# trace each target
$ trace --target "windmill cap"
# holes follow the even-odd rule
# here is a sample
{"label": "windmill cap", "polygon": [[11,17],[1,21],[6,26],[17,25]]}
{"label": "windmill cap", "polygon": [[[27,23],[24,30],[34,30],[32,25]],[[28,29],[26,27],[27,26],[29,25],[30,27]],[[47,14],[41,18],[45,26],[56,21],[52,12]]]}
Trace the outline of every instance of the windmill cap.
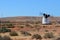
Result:
{"label": "windmill cap", "polygon": [[44,15],[48,15],[44,13],[43,15],[46,16]]}

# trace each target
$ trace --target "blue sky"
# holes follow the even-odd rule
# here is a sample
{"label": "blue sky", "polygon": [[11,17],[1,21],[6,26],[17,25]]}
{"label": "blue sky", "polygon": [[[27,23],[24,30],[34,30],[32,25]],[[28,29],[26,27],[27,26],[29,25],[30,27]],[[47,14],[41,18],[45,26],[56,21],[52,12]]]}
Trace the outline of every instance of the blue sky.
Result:
{"label": "blue sky", "polygon": [[41,11],[42,12],[48,13],[54,16],[60,16],[60,0],[0,0],[0,17],[4,17],[17,16],[39,16]]}

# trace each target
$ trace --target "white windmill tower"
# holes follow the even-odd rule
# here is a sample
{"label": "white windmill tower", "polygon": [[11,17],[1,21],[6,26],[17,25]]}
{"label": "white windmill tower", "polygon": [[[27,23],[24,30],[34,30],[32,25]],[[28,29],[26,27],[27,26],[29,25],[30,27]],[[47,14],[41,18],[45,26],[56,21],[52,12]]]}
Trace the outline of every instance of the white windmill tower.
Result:
{"label": "white windmill tower", "polygon": [[49,16],[50,18],[50,15],[43,13],[42,22],[42,24],[50,24],[50,22],[48,18]]}
{"label": "white windmill tower", "polygon": [[42,24],[50,24],[50,20],[49,19],[50,15],[45,13],[40,13],[42,16],[43,14],[42,19]]}

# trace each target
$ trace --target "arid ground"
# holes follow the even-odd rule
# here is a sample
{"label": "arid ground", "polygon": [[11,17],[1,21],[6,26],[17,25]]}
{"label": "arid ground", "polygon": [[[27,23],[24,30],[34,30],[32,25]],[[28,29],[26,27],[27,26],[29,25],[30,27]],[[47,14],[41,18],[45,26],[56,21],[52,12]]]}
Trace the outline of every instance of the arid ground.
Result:
{"label": "arid ground", "polygon": [[[40,40],[54,40],[54,38],[60,37],[60,17],[51,17],[49,18],[51,22],[52,23],[48,25],[44,25],[40,22],[42,21],[42,17],[30,17],[24,16],[26,17],[22,16],[24,17],[20,16],[22,17],[12,17],[0,18],[0,28],[5,27],[6,27],[6,28],[11,30],[11,32],[16,32],[18,35],[16,36],[12,36],[11,37],[10,32],[0,32],[0,35],[3,36],[7,35],[8,36],[13,40],[34,40],[36,39],[32,39],[32,37],[34,34],[38,34],[43,38]],[[47,33],[51,33],[50,38],[48,35],[47,38],[45,34],[46,34]],[[21,32],[27,32],[30,33],[25,35],[24,33]],[[31,34],[31,35],[30,36],[30,34]]]}

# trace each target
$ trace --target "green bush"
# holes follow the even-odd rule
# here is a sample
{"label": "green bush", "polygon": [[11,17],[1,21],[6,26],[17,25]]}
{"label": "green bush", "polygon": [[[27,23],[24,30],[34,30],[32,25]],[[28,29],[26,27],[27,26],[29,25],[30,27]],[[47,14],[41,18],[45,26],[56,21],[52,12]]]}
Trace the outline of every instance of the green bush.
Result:
{"label": "green bush", "polygon": [[7,27],[3,27],[1,28],[0,29],[0,33],[11,32],[11,30],[6,28]]}
{"label": "green bush", "polygon": [[18,36],[18,34],[14,31],[9,33],[11,37],[12,36]]}
{"label": "green bush", "polygon": [[54,38],[54,36],[52,32],[50,33],[45,33],[44,38]]}

